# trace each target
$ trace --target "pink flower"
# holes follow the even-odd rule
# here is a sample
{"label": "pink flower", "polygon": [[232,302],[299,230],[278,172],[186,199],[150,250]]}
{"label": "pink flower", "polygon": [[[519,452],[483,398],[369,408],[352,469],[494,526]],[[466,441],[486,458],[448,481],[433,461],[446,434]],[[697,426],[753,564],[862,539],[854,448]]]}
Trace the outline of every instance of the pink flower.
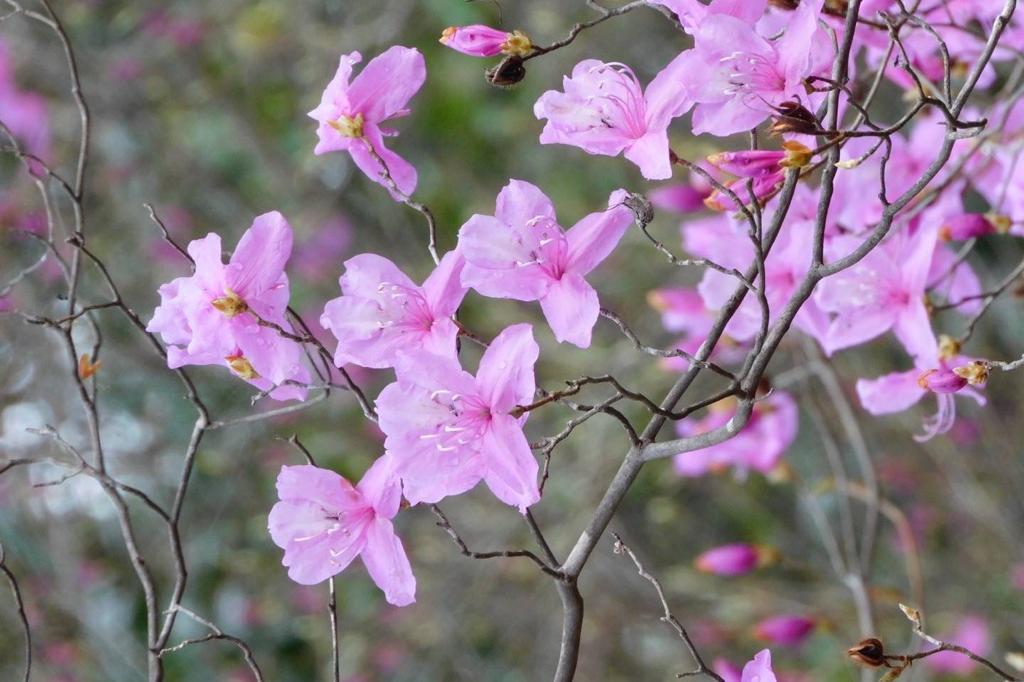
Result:
{"label": "pink flower", "polygon": [[679,80],[686,76],[680,69],[681,62],[678,58],[655,76],[644,93],[633,71],[623,64],[584,60],[574,67],[572,75],[563,79],[563,92],[552,90],[543,94],[535,104],[534,113],[538,119],[548,119],[539,140],[543,144],[566,144],[579,147],[590,154],[612,156],[622,153],[639,168],[646,179],[668,179],[672,173],[667,129],[672,119],[683,114],[690,106],[685,88],[679,87]]}
{"label": "pink flower", "polygon": [[719,14],[729,15],[749,25],[753,26],[763,15],[767,7],[767,0],[713,0],[707,6],[698,0],[651,0],[651,3],[663,6],[675,13],[683,29],[689,34],[694,35],[699,31],[700,26],[708,16]]}
{"label": "pink flower", "polygon": [[[15,82],[13,64],[6,43],[0,40],[0,120],[12,133],[24,151],[46,161],[50,160],[51,148],[48,107],[45,99],[37,93],[22,91]],[[30,162],[30,167],[33,174],[41,176],[44,171],[36,162]]]}
{"label": "pink flower", "polygon": [[923,423],[924,431],[914,438],[920,442],[948,432],[953,427],[956,417],[955,393],[969,397],[984,405],[986,399],[973,387],[983,385],[982,372],[976,371],[975,366],[982,370],[985,365],[976,365],[975,360],[954,354],[943,357],[934,352],[917,360],[918,368],[903,372],[894,372],[875,379],[859,379],[855,385],[862,406],[871,414],[880,415],[904,411],[917,403],[929,392],[935,394],[938,406],[936,414],[925,419]]}
{"label": "pink flower", "polygon": [[[415,168],[404,159],[384,146],[384,137],[396,135],[395,131],[380,126],[388,120],[407,115],[406,105],[423,84],[426,74],[424,59],[417,49],[394,46],[369,62],[359,75],[350,81],[353,66],[363,59],[358,51],[342,56],[337,73],[324,91],[320,105],[308,115],[318,121],[318,142],[313,152],[318,155],[334,151],[349,151],[354,162],[371,180],[386,185],[383,175],[389,175],[402,195],[409,196],[415,189],[418,180]],[[392,194],[398,201],[402,197],[392,190]]]}
{"label": "pink flower", "polygon": [[768,40],[756,31],[746,14],[747,8],[763,10],[764,3],[719,2],[729,10],[708,14],[693,27],[695,47],[684,52],[673,62],[681,79],[677,86],[686,90],[692,101],[697,103],[693,116],[693,132],[724,136],[752,129],[775,112],[773,108],[788,100],[798,100],[806,95],[804,84],[807,77],[821,72],[831,60],[831,43],[825,30],[819,26],[819,2],[802,2],[792,15],[781,38]]}
{"label": "pink flower", "polygon": [[176,279],[160,287],[161,304],[157,307],[146,330],[161,334],[167,346],[168,367],[215,364],[226,366],[238,376],[263,390],[273,389],[269,396],[279,400],[304,398],[310,378],[308,371],[302,364],[303,351],[299,344],[281,336],[278,331],[259,324],[260,320],[275,323],[290,332],[292,328],[285,318],[290,292],[284,268],[292,249],[292,230],[283,216],[275,211],[257,216],[238,244],[227,266],[222,261],[221,239],[215,232],[190,243],[188,251],[195,261],[194,275]]}
{"label": "pink flower", "polygon": [[391,519],[398,513],[401,499],[401,487],[394,473],[392,460],[386,455],[377,460],[355,487],[335,472],[309,465],[283,466],[277,480],[278,501],[269,513],[268,528],[274,543],[285,550],[283,565],[288,567],[288,576],[297,583],[308,585],[316,584],[342,572],[357,556],[361,557],[372,579],[384,591],[386,600],[393,605],[404,606],[414,602],[416,582],[400,539],[396,536]]}
{"label": "pink flower", "polygon": [[769,649],[765,649],[760,652],[749,662],[744,666],[740,682],[777,682],[776,677],[772,668],[771,655]]}
{"label": "pink flower", "polygon": [[528,415],[510,415],[517,405],[529,404],[535,396],[534,364],[540,352],[529,325],[522,324],[506,328],[490,345],[481,358],[476,378],[462,369],[454,355],[440,356],[414,349],[400,357],[396,367],[397,381],[384,388],[377,399],[380,426],[386,435],[386,450],[395,457],[407,499],[412,503],[435,501],[470,490],[482,479],[499,499],[523,511],[539,500],[538,467],[522,429]]}
{"label": "pink flower", "polygon": [[[979,656],[987,656],[991,648],[991,638],[987,623],[980,617],[971,615],[963,618],[954,632],[943,640],[966,648]],[[969,658],[955,652],[946,651],[936,654],[925,659],[926,665],[936,672],[962,676],[969,675],[975,668],[977,664]]]}
{"label": "pink flower", "polygon": [[744,543],[734,543],[713,548],[702,553],[695,561],[696,568],[703,572],[721,576],[737,576],[745,574],[757,568],[760,561],[760,554],[757,547]]}
{"label": "pink flower", "polygon": [[960,241],[993,234],[1000,230],[989,216],[975,213],[962,213],[947,218],[939,231],[939,238],[944,241]]}
{"label": "pink flower", "polygon": [[464,54],[481,57],[489,57],[504,53],[512,55],[524,56],[532,51],[533,47],[531,41],[526,35],[519,31],[508,32],[482,25],[471,25],[459,27],[453,26],[444,30],[439,41],[444,45]]}
{"label": "pink flower", "polygon": [[593,328],[599,316],[599,303],[597,294],[584,277],[609,255],[634,219],[634,213],[623,203],[628,196],[623,189],[611,193],[607,210],[590,214],[565,233],[556,221],[555,210],[549,198],[535,186],[524,181],[512,180],[498,195],[495,216],[474,215],[460,228],[458,248],[466,259],[461,282],[486,296],[538,302],[558,342],[570,342],[582,348],[589,347]]}
{"label": "pink flower", "polygon": [[[691,477],[703,475],[711,471],[734,466],[741,475],[750,469],[765,473],[772,471],[795,438],[798,426],[797,405],[790,395],[781,391],[775,391],[770,397],[755,404],[753,412],[746,426],[733,438],[697,451],[677,455],[674,459],[674,467],[679,475]],[[735,413],[735,401],[728,399],[713,406],[706,417],[699,420],[687,419],[678,423],[677,430],[680,436],[693,436],[710,431],[727,423]]]}
{"label": "pink flower", "polygon": [[[696,353],[705,340],[715,321],[717,314],[707,308],[700,294],[691,288],[653,290],[648,293],[647,302],[660,313],[663,326],[669,331],[682,333],[684,337],[675,343],[677,348],[692,355]],[[739,360],[744,350],[738,342],[727,334],[723,334],[712,352],[711,359],[726,362]],[[660,363],[663,367],[680,371],[689,367],[689,360],[684,357],[661,358]]]}
{"label": "pink flower", "polygon": [[[925,302],[925,290],[936,245],[937,229],[924,227],[912,235],[905,229],[892,236],[852,267],[824,280],[817,289],[815,299],[822,309],[835,314],[821,341],[825,352],[830,355],[838,350],[863,343],[891,329],[913,357],[927,357],[935,352],[935,340]],[[837,248],[846,248],[846,253],[860,242],[855,238],[836,238],[830,243]]]}
{"label": "pink flower", "polygon": [[788,646],[797,646],[805,641],[815,628],[817,624],[813,619],[801,616],[789,615],[781,615],[762,620],[755,627],[755,634],[757,638],[774,644]]}
{"label": "pink flower", "polygon": [[463,265],[462,255],[454,251],[447,254],[421,287],[416,285],[389,260],[374,254],[362,254],[345,261],[346,273],[339,279],[343,295],[328,302],[319,321],[339,339],[334,361],[339,367],[350,362],[367,367],[380,368],[394,366],[400,352],[416,348],[440,355],[454,355],[458,329],[451,318],[461,302],[466,290],[459,281]]}

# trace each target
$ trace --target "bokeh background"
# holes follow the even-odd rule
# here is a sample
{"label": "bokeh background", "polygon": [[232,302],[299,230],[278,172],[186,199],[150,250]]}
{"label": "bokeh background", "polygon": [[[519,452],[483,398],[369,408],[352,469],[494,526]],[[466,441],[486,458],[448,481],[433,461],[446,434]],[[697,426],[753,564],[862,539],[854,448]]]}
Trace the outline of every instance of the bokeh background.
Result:
{"label": "bokeh background", "polygon": [[[655,11],[634,12],[587,32],[571,47],[530,63],[526,80],[510,91],[487,86],[482,72],[490,63],[444,49],[436,38],[450,24],[485,23],[526,30],[537,43],[548,43],[591,14],[582,1],[466,2],[455,0],[240,1],[139,3],[91,1],[57,3],[77,52],[95,126],[86,201],[90,247],[109,263],[132,306],[148,320],[159,284],[185,272],[184,262],[160,239],[142,204],[151,202],[180,242],[217,230],[232,245],[257,213],[280,209],[296,230],[296,251],[289,266],[294,304],[311,321],[336,290],[344,258],[367,250],[385,254],[417,279],[431,269],[422,220],[356,171],[345,155],[313,156],[314,124],[308,117],[342,52],[360,50],[367,59],[394,43],[418,47],[426,57],[429,77],[393,144],[421,173],[417,197],[437,212],[442,249],[452,248],[458,227],[474,212],[487,213],[508,177],[533,181],[554,198],[564,225],[598,208],[612,189],[649,190],[631,164],[559,146],[540,146],[532,105],[583,57],[628,63],[645,82],[686,44],[684,36]],[[836,500],[822,439],[804,410],[799,437],[785,458],[795,475],[681,479],[663,461],[646,467],[612,526],[662,580],[673,608],[708,657],[742,662],[763,646],[752,633],[759,619],[783,613],[812,617],[817,629],[800,647],[775,647],[776,666],[794,680],[859,680],[843,651],[860,638],[851,595],[834,575],[800,495],[812,495],[835,520]],[[992,384],[986,409],[967,408],[955,432],[920,446],[910,437],[930,407],[878,420],[857,408],[851,382],[898,368],[899,351],[888,339],[840,355],[833,366],[855,407],[886,496],[916,543],[931,631],[950,635],[973,615],[985,623],[993,653],[1024,648],[1024,474],[1018,385],[1012,376]],[[183,525],[191,577],[184,604],[250,643],[269,681],[325,680],[330,657],[325,588],[291,584],[265,528],[278,468],[300,458],[281,438],[297,433],[322,464],[356,480],[381,450],[381,436],[343,393],[307,410],[263,423],[213,432],[200,450]],[[338,579],[343,679],[350,681],[539,680],[551,676],[562,618],[554,586],[527,561],[464,559],[427,509],[411,509],[397,521],[418,578],[418,602],[407,609],[389,608],[357,562]],[[25,592],[37,658],[34,679],[66,682],[144,679],[144,606],[109,505],[96,483],[82,476],[46,488],[62,471],[39,466],[0,477],[0,538]],[[193,415],[176,379],[118,318],[100,311],[107,338],[98,383],[110,467],[120,478],[167,502],[174,490]],[[605,539],[580,582],[587,603],[579,680],[672,679],[691,665],[673,632],[661,622],[654,592]],[[57,347],[46,331],[6,314],[0,317],[0,458],[56,455],[50,443],[24,429],[51,423],[75,443],[83,440],[85,427]],[[534,306],[469,295],[462,317],[467,326],[489,337],[514,320],[538,323],[541,385],[610,371],[660,397],[674,376],[601,321],[589,352],[556,345]],[[556,450],[545,497],[534,511],[559,556],[572,546],[628,445],[616,423],[601,416]],[[17,16],[0,24],[19,85],[47,98],[54,166],[70,171],[79,131],[60,49],[52,34]],[[700,273],[674,270],[636,233],[592,276],[606,306],[617,311],[653,346],[674,341],[645,299],[652,288],[695,282]],[[909,600],[907,542],[883,519],[871,590],[881,636],[896,650],[913,640],[896,603]],[[467,542],[478,551],[531,545],[519,515],[481,489],[441,505]],[[39,228],[41,206],[22,170],[5,157],[0,195],[0,264],[7,273],[39,250],[17,230]],[[781,560],[746,577],[730,579],[699,574],[691,562],[708,547],[738,540],[776,548]],[[236,649],[213,642],[168,657],[168,680],[249,680]],[[1019,299],[1009,296],[983,323],[973,354],[999,358],[1019,356],[1022,330]],[[251,389],[218,369],[197,369],[201,389],[217,415],[248,414]],[[20,630],[5,591],[0,599],[0,680],[17,680],[22,666]],[[16,290],[12,304],[25,311],[55,312],[59,272],[48,266]],[[162,528],[147,511],[132,507],[164,595],[171,575]],[[1021,258],[1017,244],[1005,239],[971,256],[987,282]],[[841,435],[833,401],[813,382],[792,389]],[[673,145],[693,159],[721,148],[720,140],[687,138],[685,120],[675,125]],[[535,439],[558,432],[572,414],[556,407],[532,418],[527,431]],[[807,364],[804,346],[796,339],[774,360],[773,375]],[[651,232],[677,247],[678,217],[657,216]],[[390,379],[385,371],[359,374],[372,396]],[[203,632],[181,619],[172,641]],[[84,289],[93,301],[101,291],[91,276]],[[899,106],[900,92],[887,84],[890,106]],[[984,679],[977,669],[947,679]],[[840,439],[841,454],[853,468],[849,446]],[[922,665],[915,679],[935,677]]]}

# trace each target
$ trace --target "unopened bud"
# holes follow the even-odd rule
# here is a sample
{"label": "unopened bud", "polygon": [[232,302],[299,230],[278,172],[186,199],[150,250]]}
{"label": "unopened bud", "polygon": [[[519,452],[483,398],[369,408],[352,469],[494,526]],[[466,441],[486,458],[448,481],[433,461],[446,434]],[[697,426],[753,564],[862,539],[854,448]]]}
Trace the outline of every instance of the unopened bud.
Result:
{"label": "unopened bud", "polygon": [[734,543],[713,548],[704,552],[696,558],[694,564],[697,569],[705,573],[721,576],[733,577],[749,573],[758,567],[760,560],[758,549],[753,545],[742,543]]}
{"label": "unopened bud", "polygon": [[472,56],[485,57],[495,56],[501,54],[524,56],[534,49],[529,37],[520,31],[508,32],[483,25],[470,25],[459,27],[452,26],[444,30],[439,40],[442,44],[464,54]]}
{"label": "unopened bud", "polygon": [[994,233],[998,230],[995,225],[986,215],[966,213],[948,218],[939,229],[939,238],[945,241],[961,241]]}
{"label": "unopened bud", "polygon": [[948,335],[943,334],[939,336],[938,345],[938,353],[941,360],[949,361],[960,354],[961,350],[961,342]]}

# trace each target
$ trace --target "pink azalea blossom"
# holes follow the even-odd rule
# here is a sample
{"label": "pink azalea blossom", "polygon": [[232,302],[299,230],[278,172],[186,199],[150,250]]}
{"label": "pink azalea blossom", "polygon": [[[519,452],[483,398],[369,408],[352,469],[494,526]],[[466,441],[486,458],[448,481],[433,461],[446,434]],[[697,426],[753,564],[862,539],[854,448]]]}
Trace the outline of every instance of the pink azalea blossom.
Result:
{"label": "pink azalea blossom", "polygon": [[585,348],[590,346],[592,330],[599,316],[599,303],[597,294],[584,277],[610,254],[634,219],[634,212],[624,204],[628,193],[617,189],[609,198],[608,209],[588,215],[566,232],[558,225],[553,204],[536,186],[523,181],[512,180],[498,195],[495,216],[474,215],[460,228],[458,248],[466,259],[461,282],[486,296],[539,302],[556,339]]}
{"label": "pink azalea blossom", "polygon": [[175,368],[192,364],[226,366],[238,376],[263,390],[271,390],[270,396],[279,400],[304,398],[310,378],[308,371],[302,364],[303,350],[299,344],[282,336],[277,330],[259,324],[260,319],[275,324],[290,332],[292,328],[285,318],[290,292],[284,268],[292,249],[292,230],[283,216],[275,211],[256,217],[238,244],[227,266],[222,261],[221,239],[215,232],[189,244],[188,251],[196,263],[194,275],[176,279],[160,287],[161,304],[157,307],[146,330],[161,334],[167,346],[168,367]]}
{"label": "pink azalea blossom", "polygon": [[781,615],[761,620],[755,627],[755,634],[757,638],[774,644],[788,646],[797,646],[803,643],[810,635],[816,627],[816,620],[802,616],[790,615]]}
{"label": "pink azalea blossom", "polygon": [[894,372],[875,379],[859,379],[856,383],[856,390],[862,406],[871,414],[882,415],[904,411],[917,403],[930,392],[936,395],[938,407],[936,414],[925,419],[923,423],[923,432],[914,439],[924,441],[947,432],[952,428],[956,418],[954,394],[958,393],[973,399],[983,406],[986,400],[976,389],[984,382],[978,374],[961,369],[960,373],[971,377],[957,375],[958,368],[970,368],[975,364],[973,359],[958,355],[955,347],[944,348],[940,355],[937,344],[933,342],[931,352],[916,359],[916,368],[908,371]]}
{"label": "pink azalea blossom", "polygon": [[668,179],[672,174],[667,128],[672,120],[690,108],[685,89],[679,86],[679,80],[687,75],[680,71],[681,60],[677,58],[656,75],[645,91],[630,68],[622,64],[586,59],[575,66],[571,75],[563,79],[563,92],[552,90],[543,94],[534,105],[536,118],[548,120],[540,137],[541,144],[566,144],[579,147],[590,154],[612,156],[621,153],[638,166],[646,179]]}
{"label": "pink azalea blossom", "polygon": [[[937,231],[934,227],[917,230],[912,236],[906,228],[891,236],[854,266],[822,281],[816,290],[815,299],[820,307],[834,315],[821,341],[825,352],[830,355],[838,350],[866,342],[891,329],[913,357],[925,357],[934,352],[935,340],[925,302],[925,290],[936,245]],[[840,253],[850,252],[860,241],[855,238],[837,238],[831,242]]]}
{"label": "pink azalea blossom", "polygon": [[[807,96],[804,85],[807,77],[821,73],[832,59],[831,42],[826,31],[819,24],[819,2],[802,2],[792,14],[782,36],[772,40],[764,38],[749,21],[750,16],[764,7],[764,2],[743,3],[734,1],[714,3],[724,11],[709,12],[692,26],[695,41],[694,48],[683,52],[673,63],[681,78],[677,85],[685,89],[696,106],[693,115],[693,132],[724,136],[752,129],[776,111],[772,107]],[[672,3],[698,6],[696,2]]]}
{"label": "pink azalea blossom", "polygon": [[[677,348],[691,355],[696,354],[714,324],[717,314],[706,307],[703,298],[696,290],[684,288],[654,290],[648,293],[647,300],[651,307],[660,313],[663,326],[669,331],[682,333],[683,337],[675,344]],[[712,353],[711,359],[728,362],[738,360],[744,351],[744,346],[727,334],[722,334]],[[665,368],[680,371],[689,367],[690,363],[686,357],[661,358],[660,363]]]}
{"label": "pink azalea blossom", "polygon": [[342,572],[357,556],[361,557],[372,579],[384,591],[387,602],[402,607],[414,602],[416,583],[402,543],[395,533],[392,522],[400,507],[401,487],[390,458],[386,455],[375,462],[355,487],[335,472],[309,465],[283,466],[276,482],[279,499],[269,514],[268,528],[274,542],[285,551],[283,562],[291,579],[298,583],[308,585],[316,584]]}
{"label": "pink azalea blossom", "polygon": [[686,32],[693,35],[699,31],[699,27],[708,16],[719,14],[729,15],[749,25],[753,26],[763,15],[767,7],[767,0],[712,0],[707,6],[698,0],[651,0],[651,3],[663,6],[673,12]]}
{"label": "pink azalea blossom", "polygon": [[396,367],[397,381],[384,388],[376,401],[380,427],[386,435],[386,450],[395,457],[408,501],[434,503],[447,496],[466,492],[482,479],[499,499],[523,511],[539,500],[538,466],[522,429],[528,415],[512,416],[516,406],[529,404],[535,397],[534,365],[539,353],[530,325],[522,324],[506,328],[485,350],[475,377],[462,369],[454,355],[435,355],[414,349],[400,357]]}
{"label": "pink azalea blossom", "polygon": [[[796,403],[790,395],[781,391],[776,391],[767,399],[757,402],[745,427],[733,438],[697,451],[677,455],[674,459],[675,470],[681,475],[689,477],[701,476],[711,471],[734,467],[740,475],[751,469],[764,473],[772,471],[795,439],[798,426],[798,413]],[[680,436],[686,437],[708,432],[727,423],[735,413],[735,401],[726,400],[713,406],[706,417],[698,420],[688,419],[679,422],[677,429]]]}
{"label": "pink azalea blossom", "polygon": [[[811,263],[813,230],[793,215],[794,220],[784,226],[765,262],[765,283],[771,321],[776,318],[807,273]],[[711,260],[725,267],[744,272],[756,259],[746,223],[725,215],[715,215],[686,222],[682,227],[684,248],[691,255]],[[720,310],[732,296],[737,286],[737,280],[733,275],[707,268],[698,287],[707,309],[714,311]],[[727,333],[735,340],[745,342],[753,339],[761,328],[762,310],[755,297],[748,295],[726,327]],[[794,326],[818,339],[828,324],[828,317],[812,298],[802,306],[795,319]]]}
{"label": "pink azalea blossom", "polygon": [[[966,648],[979,656],[987,656],[992,648],[991,636],[986,621],[978,616],[970,615],[963,618],[953,633],[941,639]],[[961,676],[968,676],[978,665],[967,656],[949,651],[936,654],[925,659],[925,664],[935,672]]]}
{"label": "pink azalea blossom", "polygon": [[339,367],[350,362],[367,367],[380,368],[394,366],[400,352],[418,348],[440,355],[454,355],[458,329],[452,318],[467,290],[459,283],[464,260],[460,253],[453,251],[444,256],[440,264],[421,286],[416,285],[388,259],[374,254],[362,254],[345,261],[346,271],[339,280],[343,295],[328,302],[320,321],[324,328],[329,330],[339,339],[334,361]]}
{"label": "pink azalea blossom", "polygon": [[740,680],[740,682],[777,682],[777,680],[772,667],[771,654],[767,648],[757,653],[753,659],[744,666]]}
{"label": "pink azalea blossom", "polygon": [[319,140],[313,152],[318,155],[334,151],[348,151],[356,165],[372,180],[387,186],[383,175],[389,175],[397,188],[397,193],[389,188],[396,201],[414,192],[417,182],[417,173],[414,166],[384,146],[384,137],[396,135],[395,131],[382,127],[386,121],[409,114],[406,106],[422,85],[426,76],[424,58],[417,49],[394,46],[369,62],[359,75],[351,79],[353,67],[363,59],[358,51],[342,55],[337,73],[324,91],[320,105],[308,115],[318,121],[317,133]]}
{"label": "pink azalea blossom", "polygon": [[520,31],[509,32],[482,25],[471,25],[458,27],[454,26],[445,29],[439,41],[444,45],[459,52],[472,56],[487,57],[505,54],[524,56],[532,51],[532,45],[528,37]]}
{"label": "pink azalea blossom", "polygon": [[745,543],[735,543],[716,547],[706,551],[697,557],[694,563],[698,570],[703,572],[721,576],[739,576],[750,572],[758,567],[760,560],[760,552],[756,546]]}

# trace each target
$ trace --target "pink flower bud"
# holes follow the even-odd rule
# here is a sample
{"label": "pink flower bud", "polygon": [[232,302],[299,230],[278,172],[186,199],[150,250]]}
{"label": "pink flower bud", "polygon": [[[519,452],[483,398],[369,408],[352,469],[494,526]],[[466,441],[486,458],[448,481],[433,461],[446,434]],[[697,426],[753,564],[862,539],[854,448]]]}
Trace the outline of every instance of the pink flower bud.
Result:
{"label": "pink flower bud", "polygon": [[921,374],[917,381],[918,385],[922,388],[936,393],[945,394],[958,392],[965,387],[968,383],[967,379],[956,374],[953,370],[944,367],[939,369],[930,369]]}
{"label": "pink flower bud", "polygon": [[779,164],[785,159],[786,153],[782,151],[768,150],[745,150],[733,152],[721,152],[707,157],[708,162],[721,170],[736,176],[745,178],[756,177],[777,172],[779,168]]}
{"label": "pink flower bud", "polygon": [[996,233],[996,227],[985,215],[981,214],[966,213],[948,218],[939,230],[939,237],[945,241],[960,241]]}
{"label": "pink flower bud", "polygon": [[802,616],[782,615],[763,620],[755,626],[755,635],[758,639],[772,644],[790,646],[796,646],[804,642],[816,627],[816,622],[812,619]]}
{"label": "pink flower bud", "polygon": [[506,32],[483,25],[471,25],[460,27],[453,26],[444,30],[440,38],[441,43],[457,51],[471,56],[488,57],[504,54],[524,56],[533,50],[533,46],[528,37],[520,31]]}
{"label": "pink flower bud", "polygon": [[747,150],[735,152],[722,152],[708,156],[706,161],[721,170],[738,177],[747,178],[776,174],[782,168],[799,168],[807,165],[812,156],[812,150],[797,141],[785,141],[782,150]]}
{"label": "pink flower bud", "polygon": [[[755,178],[742,178],[725,184],[745,206],[751,204],[751,189],[754,197],[761,206],[765,203],[780,190],[784,180],[784,174],[780,171],[775,173],[759,176]],[[716,190],[703,201],[707,207],[715,211],[738,210],[739,206],[730,194]],[[748,179],[753,181],[752,188],[748,187]]]}
{"label": "pink flower bud", "polygon": [[745,574],[758,567],[760,556],[757,548],[753,545],[741,543],[735,543],[712,548],[699,555],[695,561],[696,568],[702,572],[722,576],[736,576]]}

